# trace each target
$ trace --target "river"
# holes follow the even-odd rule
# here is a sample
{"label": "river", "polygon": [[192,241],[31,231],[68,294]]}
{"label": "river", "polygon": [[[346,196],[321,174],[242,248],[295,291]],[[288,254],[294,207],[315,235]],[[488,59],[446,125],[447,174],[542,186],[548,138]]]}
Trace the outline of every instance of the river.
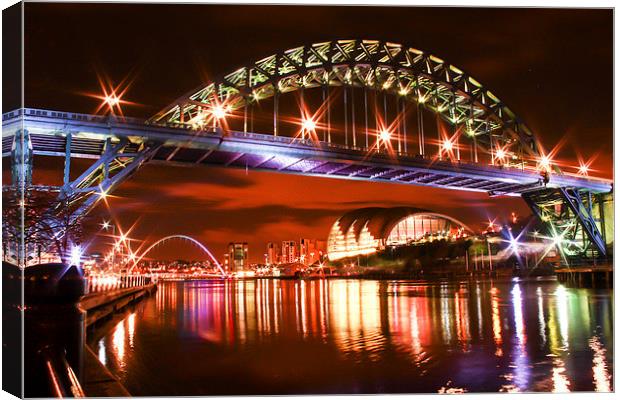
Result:
{"label": "river", "polygon": [[99,358],[122,382],[132,395],[314,394],[333,393],[374,393],[584,391],[613,391],[613,290],[568,288],[550,279],[445,282],[350,280],[340,279],[295,281],[291,280],[263,279],[257,280],[162,282],[155,294],[89,333],[89,343]]}

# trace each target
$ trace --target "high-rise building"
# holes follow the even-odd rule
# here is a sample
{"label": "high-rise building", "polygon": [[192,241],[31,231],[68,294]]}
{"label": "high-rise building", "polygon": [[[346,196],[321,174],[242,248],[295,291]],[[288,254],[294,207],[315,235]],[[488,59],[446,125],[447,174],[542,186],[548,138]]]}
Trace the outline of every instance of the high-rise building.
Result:
{"label": "high-rise building", "polygon": [[312,264],[315,260],[315,249],[316,241],[312,239],[308,239],[302,238],[299,243],[300,243],[300,247],[299,251],[300,255],[300,261],[306,265]]}
{"label": "high-rise building", "polygon": [[281,263],[292,263],[297,261],[297,247],[295,241],[283,241],[281,251]]}
{"label": "high-rise building", "polygon": [[317,239],[316,244],[316,248],[321,256],[327,254],[327,241],[325,240],[321,240]]}
{"label": "high-rise building", "polygon": [[278,244],[273,242],[269,242],[267,245],[267,259],[266,261],[268,265],[275,265],[280,263],[280,253]]}
{"label": "high-rise building", "polygon": [[231,242],[228,246],[228,272],[236,272],[243,271],[249,269],[248,258],[248,244],[245,242],[241,243],[237,242]]}
{"label": "high-rise building", "polygon": [[314,239],[304,239],[300,239],[299,254],[300,259],[304,264],[309,265],[313,264],[318,261],[320,261],[322,256],[326,253],[326,241],[322,240]]}

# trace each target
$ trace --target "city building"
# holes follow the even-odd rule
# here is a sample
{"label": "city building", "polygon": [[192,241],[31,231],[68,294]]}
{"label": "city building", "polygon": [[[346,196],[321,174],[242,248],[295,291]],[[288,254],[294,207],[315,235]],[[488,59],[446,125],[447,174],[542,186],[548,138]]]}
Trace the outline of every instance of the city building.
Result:
{"label": "city building", "polygon": [[280,263],[292,263],[297,261],[298,257],[297,245],[295,241],[282,241],[281,256]]}
{"label": "city building", "polygon": [[267,245],[267,250],[266,263],[269,265],[275,265],[280,263],[280,249],[277,243],[273,242],[269,242]]}
{"label": "city building", "polygon": [[375,207],[354,210],[347,213],[337,220],[332,227],[329,234],[327,244],[328,258],[333,260],[360,255],[367,255],[389,246],[426,242],[440,239],[453,240],[473,234],[472,230],[461,222],[449,216],[432,212],[427,210],[408,207],[382,208]]}
{"label": "city building", "polygon": [[318,261],[320,261],[322,256],[326,253],[326,241],[322,240],[314,239],[305,239],[300,239],[299,254],[300,262],[309,265],[313,264]]}
{"label": "city building", "polygon": [[247,242],[232,242],[228,244],[227,263],[227,272],[237,272],[244,271],[249,269],[248,258],[248,246]]}

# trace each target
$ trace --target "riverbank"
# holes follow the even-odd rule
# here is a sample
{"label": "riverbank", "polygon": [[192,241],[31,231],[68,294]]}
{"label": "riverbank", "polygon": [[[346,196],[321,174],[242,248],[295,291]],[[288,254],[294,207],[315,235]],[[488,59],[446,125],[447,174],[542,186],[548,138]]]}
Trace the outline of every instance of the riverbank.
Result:
{"label": "riverbank", "polygon": [[286,281],[293,280],[319,280],[323,279],[332,280],[354,279],[365,280],[411,280],[431,282],[442,281],[457,281],[487,279],[508,279],[517,278],[521,279],[536,278],[549,278],[556,279],[561,283],[571,287],[594,288],[613,288],[613,272],[611,266],[598,267],[594,270],[590,268],[567,268],[554,270],[547,268],[525,269],[498,268],[493,270],[477,271],[443,270],[427,273],[375,269],[371,270],[342,273],[323,274],[319,273],[274,276],[274,275],[247,276],[230,278],[216,277],[190,277],[170,279],[159,279],[163,282],[192,281],[198,281],[207,279],[244,281],[263,280],[282,280]]}
{"label": "riverbank", "polygon": [[[88,332],[93,332],[91,328],[99,323],[112,319],[131,305],[150,295],[157,290],[157,284],[148,284],[143,286],[113,290],[108,292],[95,293],[84,296],[80,302],[80,306],[86,313],[85,324]],[[87,397],[131,397],[130,393],[99,359],[91,348],[85,343],[84,348],[84,376],[82,384]]]}
{"label": "riverbank", "polygon": [[104,366],[90,347],[87,345],[84,346],[84,375],[83,386],[85,394],[89,397],[131,397],[131,395],[115,376]]}
{"label": "riverbank", "polygon": [[612,288],[613,286],[613,265],[598,265],[600,266],[580,267],[569,267],[556,270],[558,281],[573,287]]}

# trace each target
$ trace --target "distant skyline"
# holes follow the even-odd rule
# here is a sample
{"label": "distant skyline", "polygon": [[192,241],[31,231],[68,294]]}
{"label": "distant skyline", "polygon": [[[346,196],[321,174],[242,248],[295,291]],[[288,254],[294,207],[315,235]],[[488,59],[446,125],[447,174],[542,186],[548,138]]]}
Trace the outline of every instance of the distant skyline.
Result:
{"label": "distant skyline", "polygon": [[[125,114],[147,119],[182,94],[206,81],[276,52],[307,43],[333,39],[360,38],[381,39],[411,45],[441,57],[471,74],[513,109],[541,139],[547,150],[565,138],[565,143],[558,157],[576,166],[578,155],[587,159],[599,154],[592,165],[595,175],[610,178],[612,174],[613,114],[613,14],[611,10],[434,8],[412,7],[324,7],[289,6],[68,4],[25,3],[25,106],[88,113],[94,112],[99,102],[83,94],[100,91],[96,73],[108,75],[116,84],[129,75],[134,80],[125,98],[139,105],[126,105]],[[297,240],[302,237],[325,239],[332,223],[345,212],[357,207],[406,205],[434,210],[460,219],[477,228],[488,218],[530,213],[520,198],[490,198],[485,194],[381,183],[370,183],[286,175],[212,167],[190,168],[148,165],[118,188],[109,202],[123,228],[139,220],[132,236],[155,239],[175,232],[190,235],[204,242],[221,259],[229,241],[248,241],[251,262],[261,262],[268,241]],[[35,180],[63,174],[53,161],[35,159]],[[154,255],[163,258],[184,258],[174,254],[181,249],[169,246]],[[107,210],[99,206],[92,215],[92,224],[109,218]],[[187,258],[203,257],[187,246]],[[18,106],[5,103],[3,112]]]}

